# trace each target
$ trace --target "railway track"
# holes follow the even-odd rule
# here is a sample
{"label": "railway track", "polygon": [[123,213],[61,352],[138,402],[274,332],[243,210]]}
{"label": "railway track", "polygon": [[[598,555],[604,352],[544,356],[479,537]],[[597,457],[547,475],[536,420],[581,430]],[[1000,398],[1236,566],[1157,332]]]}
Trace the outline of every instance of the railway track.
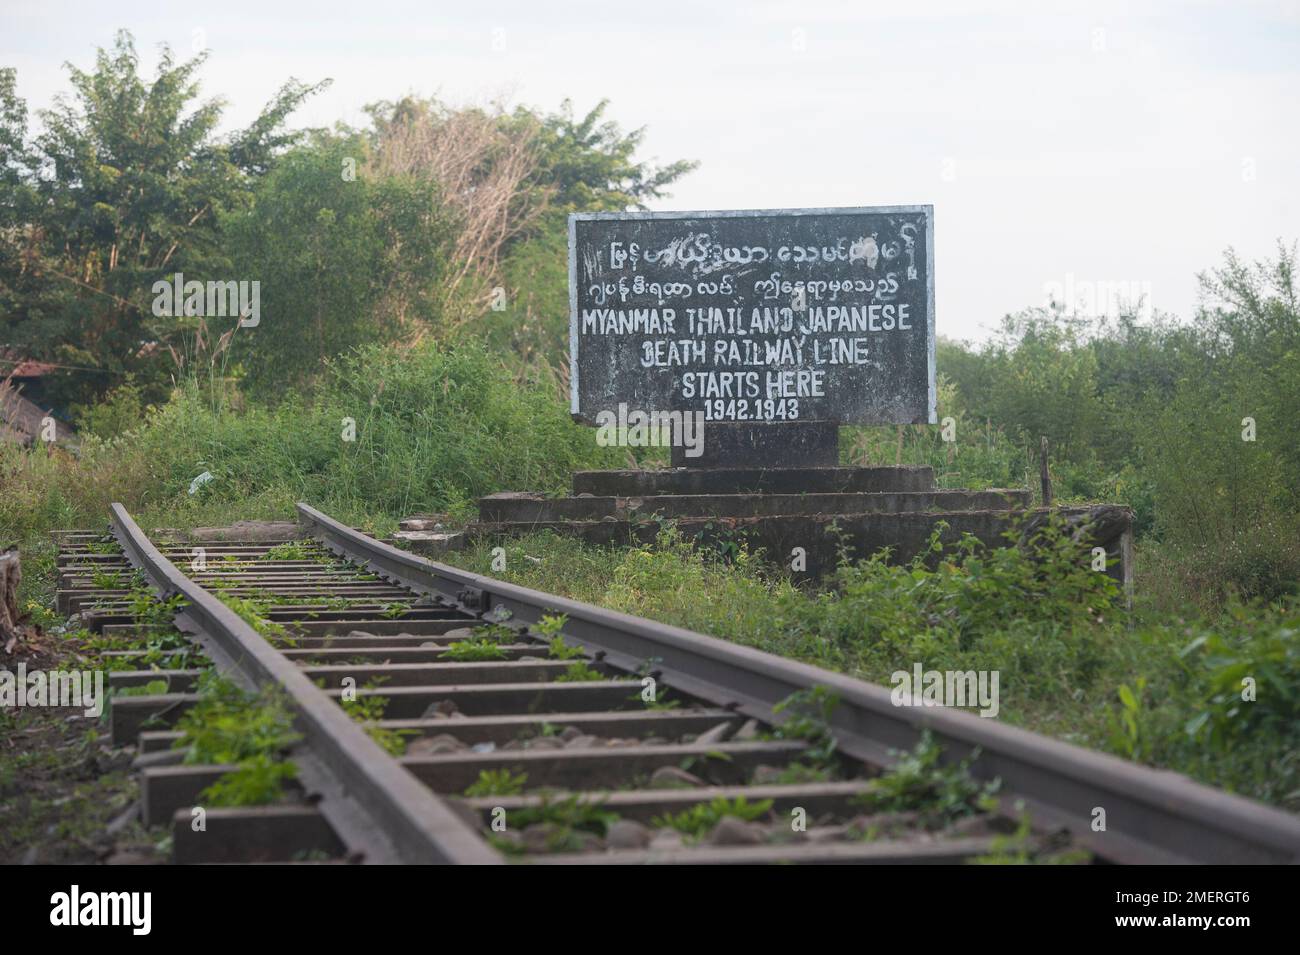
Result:
{"label": "railway track", "polygon": [[[144,823],[170,826],[176,862],[697,863],[942,863],[1045,859],[1121,863],[1290,863],[1300,858],[1300,821],[1291,815],[1189,781],[951,709],[894,706],[887,689],[698,634],[494,580],[413,556],[299,504],[300,536],[273,541],[151,541],[120,505],[113,505],[110,538],[98,532],[61,533],[59,604],[94,630],[133,648],[109,651],[113,740],[137,746]],[[247,693],[271,693],[299,736],[278,755],[294,769],[269,805],[216,806],[210,789],[239,766],[192,762],[184,715],[202,704],[205,672],[214,670]],[[193,646],[149,637],[167,632],[171,622]]]}

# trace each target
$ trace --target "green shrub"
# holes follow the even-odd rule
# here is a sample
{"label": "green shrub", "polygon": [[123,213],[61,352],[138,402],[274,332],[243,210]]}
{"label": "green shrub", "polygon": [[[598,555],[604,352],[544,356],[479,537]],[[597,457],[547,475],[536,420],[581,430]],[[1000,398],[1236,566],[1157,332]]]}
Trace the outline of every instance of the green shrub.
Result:
{"label": "green shrub", "polygon": [[1009,670],[1013,664],[1039,665],[1040,680],[1018,680],[1025,692],[1050,694],[1060,689],[1050,670],[1058,666],[1086,673],[1093,645],[1083,634],[1110,611],[1119,593],[1112,578],[1091,569],[1087,550],[1075,542],[1061,524],[1049,523],[1034,533],[1028,547],[986,548],[969,535],[951,549],[940,545],[941,528],[935,531],[928,550],[905,565],[891,564],[881,555],[839,567],[834,588],[812,597],[790,596],[781,602],[783,623],[814,641],[839,648],[846,659],[854,659],[882,678],[900,663],[924,662],[927,667],[960,669],[977,668]]}
{"label": "green shrub", "polygon": [[181,716],[176,725],[183,735],[174,745],[187,750],[185,761],[192,764],[238,763],[255,757],[274,756],[296,743],[301,738],[293,728],[293,721],[280,693],[272,687],[255,694],[248,693],[210,670],[200,677],[198,702]]}
{"label": "green shrub", "polygon": [[895,752],[896,762],[873,782],[871,790],[857,801],[870,812],[894,812],[917,811],[932,822],[941,823],[977,812],[989,812],[997,805],[995,795],[1000,787],[999,780],[981,781],[972,776],[970,768],[978,758],[978,750],[970,758],[957,762],[942,762],[942,747],[927,730],[912,752]]}
{"label": "green shrub", "polygon": [[144,424],[149,406],[144,399],[143,390],[128,378],[127,382],[115,388],[94,404],[83,406],[75,410],[76,421],[80,432],[104,439],[110,439],[139,428]]}
{"label": "green shrub", "polygon": [[206,807],[235,807],[272,804],[282,799],[285,784],[297,776],[294,764],[277,761],[265,754],[247,759],[236,769],[223,775],[200,793],[197,802]]}
{"label": "green shrub", "polygon": [[732,817],[748,822],[760,819],[770,813],[774,800],[766,799],[750,803],[743,795],[730,800],[720,796],[709,802],[700,803],[677,814],[668,814],[652,819],[651,824],[657,827],[674,829],[697,841],[711,831],[723,818]]}
{"label": "green shrub", "polygon": [[450,644],[443,655],[444,659],[455,662],[468,662],[506,660],[507,654],[496,641],[485,638],[475,638],[467,640],[457,641]]}
{"label": "green shrub", "polygon": [[1198,633],[1181,654],[1196,669],[1205,707],[1187,722],[1186,730],[1193,739],[1206,739],[1221,750],[1248,737],[1272,737],[1295,739],[1300,732],[1300,616],[1294,603],[1268,608],[1233,601],[1211,631]]}
{"label": "green shrub", "polygon": [[463,794],[467,797],[474,797],[508,795],[517,795],[523,792],[528,778],[526,773],[514,773],[506,768],[492,770],[482,770],[475,782],[466,788]]}

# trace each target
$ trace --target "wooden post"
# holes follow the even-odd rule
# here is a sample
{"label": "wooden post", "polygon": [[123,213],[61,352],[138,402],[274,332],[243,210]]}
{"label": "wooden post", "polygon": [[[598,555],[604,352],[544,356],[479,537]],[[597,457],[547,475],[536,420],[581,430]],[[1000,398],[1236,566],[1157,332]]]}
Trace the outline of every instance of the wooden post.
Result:
{"label": "wooden post", "polygon": [[1134,542],[1134,533],[1131,525],[1121,534],[1120,545],[1121,573],[1125,598],[1126,609],[1132,611],[1135,589]]}
{"label": "wooden post", "polygon": [[901,466],[902,462],[903,445],[904,437],[904,426],[900,424],[897,428],[896,462],[895,466]]}
{"label": "wooden post", "polygon": [[1040,479],[1042,502],[1042,506],[1047,507],[1053,506],[1053,492],[1048,462],[1049,454],[1049,439],[1042,435],[1040,447]]}
{"label": "wooden post", "polygon": [[18,587],[21,580],[21,575],[18,550],[0,552],[0,649],[10,653],[13,644],[19,635]]}

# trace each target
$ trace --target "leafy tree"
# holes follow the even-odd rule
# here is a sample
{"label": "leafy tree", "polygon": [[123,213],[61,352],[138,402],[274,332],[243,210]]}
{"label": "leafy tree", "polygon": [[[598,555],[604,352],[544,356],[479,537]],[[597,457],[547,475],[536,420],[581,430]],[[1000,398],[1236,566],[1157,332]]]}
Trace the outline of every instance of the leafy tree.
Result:
{"label": "leafy tree", "polygon": [[438,182],[452,231],[444,270],[439,335],[464,334],[487,341],[504,354],[516,356],[525,367],[538,362],[558,367],[567,336],[567,212],[604,211],[637,207],[664,194],[665,189],[696,164],[682,160],[662,167],[635,159],[645,130],[626,132],[604,117],[606,101],[578,118],[568,100],[553,114],[520,105],[509,112],[500,106],[453,108],[435,99],[408,97],[395,102],[381,101],[367,107],[372,123],[367,174],[382,178],[409,176]]}
{"label": "leafy tree", "polygon": [[1280,246],[1275,260],[1246,266],[1228,249],[1223,264],[1200,278],[1207,304],[1198,317],[1195,350],[1187,349],[1177,383],[1169,396],[1152,396],[1136,417],[1143,464],[1155,486],[1158,533],[1179,550],[1186,569],[1201,591],[1223,596],[1229,586],[1247,595],[1273,597],[1293,588],[1300,577],[1300,522],[1294,517],[1300,501],[1300,454],[1293,433],[1300,407],[1300,319],[1294,282],[1295,250]]}
{"label": "leafy tree", "polygon": [[977,350],[945,342],[938,349],[938,368],[955,382],[968,409],[1029,445],[1044,433],[1054,441],[1053,466],[1061,496],[1119,499],[1135,505],[1138,530],[1154,532],[1164,543],[1189,598],[1218,602],[1232,589],[1247,595],[1275,597],[1292,588],[1300,577],[1300,521],[1300,443],[1294,440],[1294,422],[1300,419],[1300,315],[1295,284],[1296,248],[1280,245],[1274,258],[1246,264],[1229,248],[1219,266],[1200,276],[1205,305],[1191,322],[1179,324],[1162,315],[1146,324],[1127,314],[1114,321],[1080,322],[1046,309],[1030,310],[1007,320],[1000,338]]}
{"label": "leafy tree", "polygon": [[34,224],[38,203],[33,176],[29,174],[35,163],[27,142],[28,113],[26,105],[16,93],[16,69],[3,67],[0,71],[0,379],[10,370],[10,362],[18,360],[4,354],[3,348],[13,338],[14,317],[40,300],[46,284],[37,277],[34,257],[41,232]]}
{"label": "leafy tree", "polygon": [[295,138],[282,127],[290,112],[320,87],[289,81],[249,128],[220,139],[215,132],[224,104],[219,100],[200,101],[197,75],[207,54],[181,62],[163,45],[153,81],[142,79],[132,35],[122,30],[111,49],[99,49],[93,71],[67,65],[73,93],[40,114],[43,129],[30,144],[25,141],[25,107],[14,93],[12,70],[0,79],[0,149],[4,150],[5,221],[0,243],[0,295],[6,306],[0,341],[23,354],[76,367],[55,383],[55,393],[64,400],[82,400],[103,392],[132,372],[150,395],[160,394],[167,381],[167,348],[195,329],[152,314],[153,282],[181,271],[190,279],[232,279],[219,237],[219,216],[247,205],[253,181],[269,169],[277,153]]}
{"label": "leafy tree", "polygon": [[602,100],[584,116],[576,119],[571,101],[566,99],[557,112],[539,117],[534,111],[521,107],[505,122],[537,125],[536,140],[538,162],[529,182],[533,188],[553,191],[550,206],[554,213],[616,211],[632,208],[644,209],[647,201],[663,197],[668,187],[698,166],[696,161],[680,160],[661,166],[634,160],[634,155],[643,143],[645,127],[626,132],[614,121],[602,121],[609,100]]}
{"label": "leafy tree", "polygon": [[963,390],[977,415],[988,415],[1022,443],[1036,445],[1040,436],[1047,436],[1058,453],[1068,455],[1082,452],[1095,432],[1102,413],[1097,394],[1097,361],[1089,349],[1081,346],[1081,328],[1049,309],[1031,309],[1005,319],[1000,336],[984,348],[979,376],[971,375],[972,367],[954,367],[958,388]]}
{"label": "leafy tree", "polygon": [[696,161],[680,160],[661,166],[633,158],[643,141],[644,127],[627,133],[612,121],[601,121],[609,101],[602,100],[584,116],[575,117],[571,101],[565,100],[558,111],[544,116],[520,107],[504,123],[530,125],[535,131],[536,166],[526,183],[527,189],[547,197],[547,205],[536,226],[510,243],[502,267],[506,300],[504,310],[485,313],[482,332],[495,346],[511,351],[528,363],[541,362],[561,371],[566,366],[568,312],[567,213],[644,209],[649,201],[665,196],[669,187],[698,166]]}
{"label": "leafy tree", "polygon": [[1284,461],[1293,477],[1291,488],[1300,492],[1300,442],[1294,439],[1295,422],[1300,421],[1300,304],[1297,300],[1297,248],[1279,242],[1274,259],[1244,264],[1230,247],[1225,254],[1223,265],[1200,276],[1201,288],[1209,304],[1203,319],[1209,322],[1210,356],[1221,356],[1225,375],[1235,381],[1240,414],[1256,417],[1265,444]]}
{"label": "leafy tree", "polygon": [[259,185],[253,203],[222,221],[229,250],[238,271],[261,281],[261,323],[236,337],[236,352],[243,357],[251,386],[265,395],[305,382],[324,368],[326,360],[360,344],[418,338],[437,323],[438,286],[446,270],[451,227],[434,181],[410,176],[351,176],[350,169],[362,169],[368,146],[361,135],[321,135],[285,154]]}

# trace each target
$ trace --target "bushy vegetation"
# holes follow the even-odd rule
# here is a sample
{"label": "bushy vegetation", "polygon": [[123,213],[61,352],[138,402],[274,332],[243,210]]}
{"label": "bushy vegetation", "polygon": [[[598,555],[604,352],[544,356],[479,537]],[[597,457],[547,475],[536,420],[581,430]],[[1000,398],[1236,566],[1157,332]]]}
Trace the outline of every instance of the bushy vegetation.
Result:
{"label": "bushy vegetation", "polygon": [[[668,530],[653,545],[625,550],[593,548],[544,533],[509,544],[505,577],[518,583],[595,602],[888,685],[893,673],[921,662],[927,670],[999,670],[1001,703],[998,718],[1132,759],[1177,769],[1214,785],[1295,808],[1300,807],[1300,765],[1293,742],[1300,730],[1300,601],[1231,603],[1221,612],[1200,612],[1190,605],[1180,614],[1168,614],[1140,585],[1138,606],[1126,612],[1109,578],[1088,569],[1087,553],[1073,552],[1068,537],[1050,525],[1040,533],[1040,561],[1017,549],[985,549],[968,540],[941,554],[937,562],[895,566],[874,558],[841,567],[838,578],[817,589],[800,588],[743,548],[727,559]],[[489,572],[491,555],[487,544],[449,558],[478,572]],[[1256,682],[1256,701],[1243,703],[1244,676]],[[796,734],[818,723],[815,712],[790,729]],[[540,565],[522,557],[543,554]]]}
{"label": "bushy vegetation", "polygon": [[1060,502],[1107,501],[1132,505],[1149,579],[1171,611],[1192,602],[1207,611],[1221,607],[1232,595],[1269,600],[1295,593],[1300,572],[1300,450],[1293,425],[1300,413],[1300,307],[1297,303],[1295,246],[1279,245],[1272,259],[1247,264],[1229,248],[1218,265],[1199,276],[1205,304],[1190,323],[1160,314],[1145,323],[1132,314],[1100,320],[1077,318],[1058,307],[1029,309],[1004,319],[999,333],[981,346],[940,340],[937,353],[940,417],[951,417],[955,441],[944,441],[941,428],[847,429],[842,446],[846,462],[925,464],[934,467],[942,487],[1036,486],[1040,438],[1049,438],[1055,496]]}
{"label": "bushy vegetation", "polygon": [[[103,521],[109,501],[118,500],[145,513],[166,512],[172,521],[202,520],[206,515],[285,516],[296,500],[307,500],[348,513],[399,515],[461,507],[478,496],[507,487],[559,490],[575,468],[620,464],[612,450],[597,448],[586,432],[573,426],[545,376],[521,382],[482,348],[469,342],[455,347],[428,342],[400,354],[374,345],[333,362],[320,388],[309,395],[291,395],[274,407],[239,403],[237,396],[219,395],[192,382],[165,404],[150,410],[135,428],[108,440],[87,437],[79,458],[43,446],[29,452],[0,443],[0,472],[6,491],[0,498],[0,527],[20,539],[51,527],[92,525]],[[215,476],[190,495],[190,483],[205,471]],[[344,431],[355,431],[355,440],[344,440]]]}
{"label": "bushy vegetation", "polygon": [[[325,374],[326,360],[364,344],[407,344],[470,332],[546,368],[564,351],[562,302],[565,266],[552,255],[565,244],[567,211],[625,208],[658,197],[694,164],[681,160],[661,167],[633,158],[643,134],[602,120],[605,103],[578,115],[569,103],[550,113],[527,107],[458,108],[418,96],[370,105],[366,127],[290,131],[288,123],[299,106],[325,85],[289,80],[248,128],[219,136],[223,101],[200,99],[200,75],[207,53],[182,61],[164,44],[153,78],[145,78],[132,36],[122,31],[88,71],[69,66],[72,94],[41,113],[34,134],[11,67],[0,74],[0,349],[62,366],[44,385],[55,408],[99,429],[109,422],[91,406],[111,390],[131,385],[145,403],[162,403],[178,379],[233,376],[263,401],[278,401],[288,385],[309,385]],[[178,273],[191,281],[258,281],[261,293],[258,324],[158,308],[154,284]]]}
{"label": "bushy vegetation", "polygon": [[342,177],[345,164],[363,159],[371,149],[364,134],[319,135],[280,158],[258,186],[253,205],[225,216],[221,224],[234,275],[255,277],[260,283],[262,319],[255,328],[236,329],[231,340],[233,360],[243,373],[245,390],[265,400],[284,398],[288,389],[312,383],[329,359],[360,345],[407,340],[418,330],[437,326],[443,316],[439,292],[449,267],[447,254],[455,235],[455,224],[434,180],[413,176],[371,177],[362,172],[349,182]]}
{"label": "bushy vegetation", "polygon": [[93,70],[68,67],[73,93],[40,114],[40,133],[29,137],[27,106],[16,94],[14,68],[0,69],[0,169],[4,169],[0,222],[0,343],[70,367],[50,387],[59,401],[85,403],[128,374],[136,375],[153,396],[165,394],[168,350],[177,350],[194,324],[158,320],[152,309],[152,282],[177,271],[207,279],[230,267],[221,247],[220,215],[250,205],[256,183],[283,150],[299,138],[284,127],[298,106],[320,88],[290,80],[248,128],[220,137],[221,101],[198,101],[198,75],[207,54],[179,63],[170,49],[162,48],[153,80],[143,79],[133,39],[123,31],[110,49],[100,49]]}
{"label": "bushy vegetation", "polygon": [[200,804],[213,807],[258,805],[278,801],[283,796],[283,787],[297,775],[293,764],[285,760],[285,752],[300,740],[300,736],[293,728],[291,716],[280,694],[272,687],[255,694],[245,692],[210,670],[201,676],[198,685],[199,701],[178,720],[177,728],[183,735],[174,745],[185,750],[185,763],[208,765],[233,764],[235,768],[221,776],[200,795]]}
{"label": "bushy vegetation", "polygon": [[198,703],[182,715],[176,725],[182,736],[175,745],[186,750],[185,761],[192,764],[212,764],[239,763],[254,757],[279,755],[299,740],[283,700],[271,689],[258,694],[247,693],[215,673],[209,672],[200,677]]}
{"label": "bushy vegetation", "polygon": [[1300,307],[1297,303],[1295,247],[1279,246],[1273,259],[1247,264],[1228,249],[1221,264],[1199,276],[1205,305],[1192,323],[1178,323],[1163,315],[1146,324],[1129,315],[1116,321],[1086,322],[1043,308],[1006,319],[1001,336],[977,350],[949,344],[939,350],[939,367],[951,381],[967,414],[999,428],[1014,443],[1031,450],[1040,435],[1048,436],[1056,450],[1054,468],[1063,498],[1119,500],[1134,506],[1138,531],[1160,546],[1161,584],[1174,608],[1191,599],[1207,609],[1221,605],[1232,594],[1270,599],[1294,593],[1300,576],[1300,442],[1295,440],[1295,423],[1300,412]]}

